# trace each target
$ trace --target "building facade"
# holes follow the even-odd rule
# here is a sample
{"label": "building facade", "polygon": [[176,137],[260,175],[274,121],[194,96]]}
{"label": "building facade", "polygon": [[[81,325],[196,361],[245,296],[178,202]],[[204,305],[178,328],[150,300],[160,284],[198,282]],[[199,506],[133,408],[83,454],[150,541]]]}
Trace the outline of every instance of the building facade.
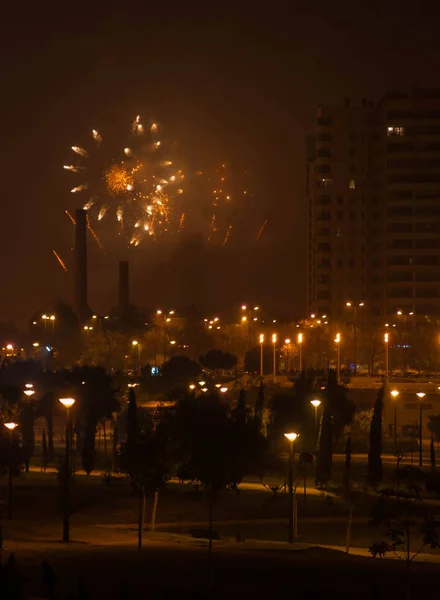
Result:
{"label": "building facade", "polygon": [[326,314],[334,318],[341,318],[346,310],[346,303],[363,303],[373,319],[382,323],[395,317],[399,310],[402,317],[411,321],[440,315],[440,90],[416,90],[410,94],[387,94],[377,105],[364,101],[361,106],[319,106],[317,112],[316,131],[307,143],[307,188],[309,223],[308,309],[310,313]]}

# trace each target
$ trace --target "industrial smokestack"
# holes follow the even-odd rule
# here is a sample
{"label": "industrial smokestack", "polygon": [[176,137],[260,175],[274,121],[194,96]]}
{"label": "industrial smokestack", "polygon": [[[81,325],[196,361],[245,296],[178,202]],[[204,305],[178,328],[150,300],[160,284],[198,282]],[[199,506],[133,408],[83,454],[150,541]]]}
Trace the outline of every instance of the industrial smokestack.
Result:
{"label": "industrial smokestack", "polygon": [[120,261],[119,264],[119,315],[122,317],[126,317],[129,312],[130,303],[129,294],[129,261]]}
{"label": "industrial smokestack", "polygon": [[76,209],[75,241],[75,262],[74,303],[75,311],[81,322],[90,316],[90,311],[87,300],[87,261],[86,238],[87,225],[86,212],[84,209]]}

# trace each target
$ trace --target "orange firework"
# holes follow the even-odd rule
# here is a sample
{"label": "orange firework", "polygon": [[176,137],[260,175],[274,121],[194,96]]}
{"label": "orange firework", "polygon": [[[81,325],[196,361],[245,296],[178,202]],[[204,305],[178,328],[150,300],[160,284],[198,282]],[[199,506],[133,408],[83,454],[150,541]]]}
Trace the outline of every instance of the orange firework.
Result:
{"label": "orange firework", "polygon": [[59,255],[54,249],[53,252],[53,253],[56,258],[58,262],[65,272],[68,272],[68,270],[65,264]]}

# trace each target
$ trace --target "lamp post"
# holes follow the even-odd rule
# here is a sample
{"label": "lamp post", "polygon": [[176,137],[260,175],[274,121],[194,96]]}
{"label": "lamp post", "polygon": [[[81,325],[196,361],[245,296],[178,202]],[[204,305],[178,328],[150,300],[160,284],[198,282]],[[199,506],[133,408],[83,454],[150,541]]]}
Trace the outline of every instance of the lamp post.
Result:
{"label": "lamp post", "polygon": [[394,403],[394,444],[395,450],[397,447],[397,398],[398,394],[399,396],[399,391],[394,389],[390,393],[390,394],[393,398],[395,402]]}
{"label": "lamp post", "polygon": [[55,328],[55,324],[56,316],[54,315],[50,315],[49,319],[52,323],[52,333],[54,333]]}
{"label": "lamp post", "polygon": [[163,365],[166,361],[167,351],[167,323],[171,322],[170,314],[172,317],[175,313],[175,310],[171,310],[166,313],[160,309],[155,312],[158,317],[163,316]]}
{"label": "lamp post", "polygon": [[66,409],[66,437],[65,454],[64,477],[64,488],[63,523],[62,542],[70,542],[70,481],[71,477],[70,458],[71,445],[72,425],[70,409],[75,404],[75,399],[71,398],[60,398],[59,401]]}
{"label": "lamp post", "polygon": [[335,338],[334,340],[337,345],[337,381],[339,384],[340,380],[340,345],[341,337],[340,333],[337,333]]}
{"label": "lamp post", "polygon": [[264,374],[263,367],[263,349],[264,341],[265,337],[264,334],[260,334],[259,338],[260,348],[260,377],[263,377],[263,372]]}
{"label": "lamp post", "polygon": [[287,375],[289,371],[289,349],[291,341],[289,338],[287,338],[283,341],[285,342],[286,352],[286,360],[285,369]]}
{"label": "lamp post", "polygon": [[290,449],[289,460],[289,543],[294,543],[296,535],[297,524],[296,521],[296,498],[293,484],[294,480],[294,445],[295,441],[299,436],[299,434],[293,432],[284,434],[289,442]]}
{"label": "lamp post", "polygon": [[[397,310],[397,313],[396,313],[398,317],[403,317],[404,325],[404,341],[408,341],[407,317],[410,316],[412,317],[414,314],[413,310],[407,313],[405,311],[401,310]],[[405,348],[405,343],[403,350],[404,348],[403,356],[404,362],[403,366],[404,370],[404,374],[406,375],[407,369],[406,352],[404,351],[408,348]]]}
{"label": "lamp post", "polygon": [[243,323],[247,321],[248,325],[248,349],[252,348],[251,347],[251,320],[255,321],[258,319],[254,318],[252,318],[253,311],[258,311],[260,307],[258,306],[254,306],[253,308],[249,307],[248,309],[248,306],[243,304],[241,307],[242,312],[243,311],[247,311],[247,316],[241,319]]}
{"label": "lamp post", "polygon": [[134,350],[137,346],[138,354],[138,373],[140,376],[141,372],[141,345],[137,340],[133,340],[132,343],[133,348]]}
{"label": "lamp post", "polygon": [[426,394],[423,392],[418,392],[417,395],[420,401],[420,405],[419,406],[420,410],[419,415],[419,466],[422,467],[423,465],[422,441],[422,429],[423,421],[422,423],[423,415],[423,408],[422,401]]}
{"label": "lamp post", "polygon": [[275,332],[272,336],[273,350],[273,376],[274,384],[276,381],[276,349],[277,335]]}
{"label": "lamp post", "polygon": [[384,336],[385,352],[385,384],[386,388],[388,386],[389,376],[389,334],[385,332]]}
{"label": "lamp post", "polygon": [[299,368],[300,374],[302,371],[302,352],[303,334],[301,333],[299,333],[297,337],[298,344],[299,348]]}
{"label": "lamp post", "polygon": [[353,308],[354,314],[354,321],[353,325],[354,335],[354,376],[357,376],[357,311],[358,307],[363,307],[365,302],[352,303],[354,302],[346,302],[346,308]]}
{"label": "lamp post", "polygon": [[7,422],[3,425],[9,430],[10,438],[10,450],[9,448],[10,454],[9,458],[8,479],[8,519],[11,520],[12,518],[13,488],[12,483],[12,470],[13,448],[13,432],[17,426],[17,423],[13,422]]}
{"label": "lamp post", "polygon": [[318,422],[318,409],[321,404],[321,401],[317,399],[314,399],[310,401],[310,402],[314,408],[314,422],[316,426]]}

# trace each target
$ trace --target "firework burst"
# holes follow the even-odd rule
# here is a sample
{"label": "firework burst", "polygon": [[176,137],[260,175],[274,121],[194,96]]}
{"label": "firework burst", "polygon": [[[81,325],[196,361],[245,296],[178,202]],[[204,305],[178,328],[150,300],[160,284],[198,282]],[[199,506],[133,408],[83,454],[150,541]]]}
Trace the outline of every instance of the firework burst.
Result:
{"label": "firework burst", "polygon": [[126,142],[115,149],[106,146],[105,139],[96,129],[92,130],[92,148],[73,146],[71,148],[75,155],[75,163],[63,166],[65,170],[81,176],[82,180],[71,189],[71,193],[80,194],[84,197],[83,208],[88,211],[88,223],[112,220],[117,224],[119,234],[123,234],[129,245],[138,246],[146,236],[156,238],[161,235],[177,233],[182,227],[181,214],[178,198],[183,192],[182,185],[185,176],[182,170],[176,170],[170,157],[166,156],[165,146],[158,137],[159,126],[155,123],[146,129],[139,116],[133,122]]}

